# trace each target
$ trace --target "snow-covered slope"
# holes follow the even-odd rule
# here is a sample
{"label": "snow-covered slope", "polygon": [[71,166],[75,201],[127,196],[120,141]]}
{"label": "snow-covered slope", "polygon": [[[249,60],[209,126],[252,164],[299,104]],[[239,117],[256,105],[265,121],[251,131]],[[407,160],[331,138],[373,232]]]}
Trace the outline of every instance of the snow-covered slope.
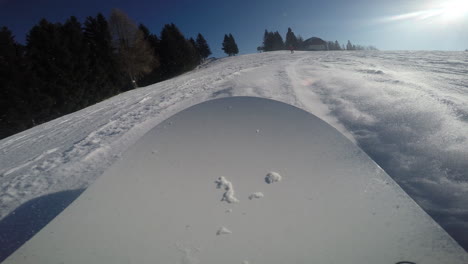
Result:
{"label": "snow-covered slope", "polygon": [[72,204],[7,259],[4,264],[96,263],[103,264],[125,263],[238,264],[244,261],[254,264],[315,263],[382,263],[467,264],[468,254],[444,231],[380,168],[362,151],[335,129],[311,114],[290,105],[271,100],[251,97],[232,97],[207,101],[176,114],[152,129],[127,150],[117,162],[107,170]]}
{"label": "snow-covered slope", "polygon": [[298,52],[292,54],[286,52],[272,52],[216,60],[194,71],[167,81],[128,92],[77,112],[36,127],[0,141],[0,218],[4,218],[17,207],[31,199],[59,191],[85,188],[117,160],[120,154],[153,127],[168,117],[187,107],[211,98],[236,95],[256,96],[274,99],[294,105],[313,113],[328,122],[359,145],[430,213],[450,232],[467,248],[468,218],[468,138],[468,54],[461,52]]}

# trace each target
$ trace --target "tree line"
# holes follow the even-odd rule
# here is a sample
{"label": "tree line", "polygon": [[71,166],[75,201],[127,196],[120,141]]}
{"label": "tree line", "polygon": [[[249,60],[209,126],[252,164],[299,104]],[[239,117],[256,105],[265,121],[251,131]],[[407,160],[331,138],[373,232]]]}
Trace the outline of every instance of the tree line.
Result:
{"label": "tree line", "polygon": [[[291,49],[298,50],[307,50],[306,44],[304,39],[300,35],[296,36],[292,29],[289,27],[284,41],[282,37],[278,31],[272,32],[265,30],[263,37],[263,43],[261,46],[257,47],[257,51],[266,51],[287,50]],[[337,41],[325,41],[325,50],[377,50],[375,47],[371,46],[354,45],[348,39],[347,45],[342,45]]]}
{"label": "tree line", "polygon": [[[25,45],[16,42],[11,31],[5,27],[0,28],[0,139],[96,103],[124,91],[164,80],[193,69],[207,58],[211,53],[210,48],[202,34],[198,34],[196,39],[191,38],[187,39],[174,24],[168,24],[163,27],[159,37],[153,33],[143,24],[137,25],[122,11],[114,9],[108,20],[101,14],[87,17],[82,25],[77,18],[72,16],[63,23],[51,23],[44,18],[28,32]],[[238,52],[228,51],[233,55]]]}

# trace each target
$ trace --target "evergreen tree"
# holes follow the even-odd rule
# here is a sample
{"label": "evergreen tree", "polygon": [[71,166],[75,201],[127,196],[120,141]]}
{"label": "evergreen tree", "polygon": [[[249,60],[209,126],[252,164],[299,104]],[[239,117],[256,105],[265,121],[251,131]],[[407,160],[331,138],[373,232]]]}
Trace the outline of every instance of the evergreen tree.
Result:
{"label": "evergreen tree", "polygon": [[341,50],[341,47],[339,43],[338,42],[338,41],[329,41],[328,40],[327,45],[328,50]]}
{"label": "evergreen tree", "polygon": [[229,34],[229,38],[230,46],[232,49],[231,48],[232,55],[237,55],[239,52],[239,50],[234,38],[232,34]]}
{"label": "evergreen tree", "polygon": [[265,29],[263,44],[263,50],[266,51],[270,51],[281,50],[285,48],[285,46],[282,38],[278,31],[274,32],[269,32]]}
{"label": "evergreen tree", "polygon": [[354,50],[354,48],[351,42],[348,40],[346,47],[347,50]]}
{"label": "evergreen tree", "polygon": [[159,55],[159,50],[158,50],[160,43],[160,41],[157,35],[152,34],[146,26],[142,24],[140,24],[139,27],[139,29],[143,34],[144,39],[149,42],[151,47],[154,49],[154,53],[155,55]]}
{"label": "evergreen tree", "polygon": [[113,39],[114,46],[117,50],[119,55],[121,65],[124,72],[126,72],[134,87],[138,87],[137,82],[143,75],[150,73],[157,64],[152,50],[148,42],[144,38],[143,33],[129,17],[123,12],[117,9],[114,9],[111,14],[109,22]]}
{"label": "evergreen tree", "polygon": [[341,46],[337,40],[336,39],[334,46],[336,51],[337,50],[341,50]]}
{"label": "evergreen tree", "polygon": [[62,68],[66,62],[62,62],[60,58],[65,58],[66,49],[63,45],[60,32],[61,24],[53,24],[42,18],[39,24],[33,27],[27,36],[26,55],[34,82],[37,89],[42,98],[36,102],[38,112],[36,112],[36,119],[35,123],[40,123],[51,119],[60,116],[62,108],[66,100],[66,94],[65,90],[61,84],[60,78],[62,74]]}
{"label": "evergreen tree", "polygon": [[[278,35],[276,35],[277,32],[275,33],[265,30],[263,43],[264,49],[264,51],[273,51],[278,50],[278,46],[281,45],[281,44],[278,45]],[[281,41],[282,43],[282,38]]]}
{"label": "evergreen tree", "polygon": [[289,49],[290,48],[297,49],[297,39],[294,33],[293,33],[291,28],[288,28],[288,33],[287,31],[286,38],[285,47]]}
{"label": "evergreen tree", "polygon": [[263,40],[263,51],[272,51],[273,49],[273,44],[272,37],[271,33],[266,30],[265,29]]}
{"label": "evergreen tree", "polygon": [[84,24],[84,37],[85,41],[89,47],[89,68],[92,73],[88,77],[88,88],[86,96],[89,103],[94,103],[100,101],[116,94],[123,88],[125,84],[124,73],[120,71],[118,60],[112,44],[112,39],[108,23],[104,16],[100,13],[95,17],[88,17]]}
{"label": "evergreen tree", "polygon": [[273,35],[273,50],[281,50],[285,49],[285,46],[282,38],[278,31],[276,31]]}
{"label": "evergreen tree", "polygon": [[62,47],[60,57],[57,56],[56,60],[60,67],[59,76],[57,76],[57,80],[60,84],[60,88],[63,90],[65,99],[64,100],[60,112],[65,114],[82,108],[90,104],[85,96],[86,89],[88,88],[87,78],[92,74],[89,68],[89,46],[85,43],[81,23],[76,19],[78,18],[71,16],[60,28],[60,44]]}
{"label": "evergreen tree", "polygon": [[232,56],[238,54],[239,51],[236,43],[234,38],[231,33],[230,35],[225,34],[224,39],[222,45],[223,46],[222,48],[225,53],[229,56]]}
{"label": "evergreen tree", "polygon": [[201,63],[202,58],[200,54],[198,47],[197,49],[197,44],[195,40],[191,37],[189,40],[190,46],[190,53],[193,58],[194,63],[197,65]]}
{"label": "evergreen tree", "polygon": [[35,95],[30,82],[31,78],[28,74],[27,64],[24,55],[24,47],[16,42],[10,30],[3,26],[0,30],[0,139],[26,129],[32,127],[34,123],[34,111],[33,104],[35,99],[40,97]]}
{"label": "evergreen tree", "polygon": [[17,95],[18,89],[15,82],[16,77],[19,73],[18,65],[19,63],[17,44],[10,30],[3,26],[0,31],[0,126],[0,136],[10,134],[12,129],[11,126],[17,126],[12,124],[14,120],[10,115],[15,114],[16,110],[15,101],[19,101],[18,94]]}
{"label": "evergreen tree", "polygon": [[224,38],[222,44],[222,50],[229,56],[231,56],[232,53],[231,52],[232,48],[230,46],[230,40],[228,35],[226,34],[225,33]]}
{"label": "evergreen tree", "polygon": [[193,69],[198,64],[198,55],[195,49],[189,40],[185,39],[184,35],[180,31],[174,24],[166,24],[161,33],[161,39],[160,43],[161,51],[160,55],[161,57],[161,67],[163,78],[169,78]]}
{"label": "evergreen tree", "polygon": [[209,57],[208,56],[212,54],[208,44],[204,37],[199,33],[198,34],[196,40],[196,47],[203,61],[204,60]]}
{"label": "evergreen tree", "polygon": [[87,105],[84,95],[87,88],[87,79],[91,72],[88,66],[89,51],[88,46],[84,41],[83,34],[80,22],[74,17],[70,17],[65,24],[54,24],[50,23],[44,19],[31,30],[27,38],[26,54],[33,78],[39,94],[43,97],[37,104],[37,108],[39,108],[37,120],[41,122],[66,114],[81,108]]}

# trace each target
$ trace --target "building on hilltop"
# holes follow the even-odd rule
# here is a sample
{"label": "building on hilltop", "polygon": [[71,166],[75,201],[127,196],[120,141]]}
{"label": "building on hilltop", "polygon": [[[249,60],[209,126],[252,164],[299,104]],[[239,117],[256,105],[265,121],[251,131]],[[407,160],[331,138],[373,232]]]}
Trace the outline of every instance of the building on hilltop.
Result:
{"label": "building on hilltop", "polygon": [[316,37],[312,37],[304,41],[304,49],[310,51],[327,50],[327,45],[326,41]]}

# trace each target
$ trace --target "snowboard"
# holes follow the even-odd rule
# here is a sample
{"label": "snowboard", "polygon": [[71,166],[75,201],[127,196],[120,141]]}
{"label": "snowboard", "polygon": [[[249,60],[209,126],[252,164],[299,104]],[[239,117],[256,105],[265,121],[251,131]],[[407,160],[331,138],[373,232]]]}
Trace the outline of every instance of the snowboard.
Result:
{"label": "snowboard", "polygon": [[252,97],[229,97],[209,101],[187,108],[153,128],[124,153],[119,160],[100,177],[78,198],[51,222],[7,259],[5,264],[22,263],[46,264],[53,263],[183,263],[190,264],[231,263],[235,264],[286,263],[380,263],[384,264],[439,263],[463,264],[468,263],[467,253],[404,192],[402,188],[358,147],[334,128],[310,113],[282,102]]}

